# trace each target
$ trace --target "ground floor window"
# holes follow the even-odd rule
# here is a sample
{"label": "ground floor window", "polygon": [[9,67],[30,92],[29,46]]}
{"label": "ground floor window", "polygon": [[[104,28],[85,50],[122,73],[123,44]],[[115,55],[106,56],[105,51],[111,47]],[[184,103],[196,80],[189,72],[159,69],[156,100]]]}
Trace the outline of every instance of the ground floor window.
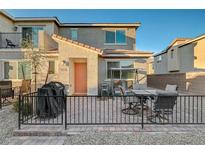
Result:
{"label": "ground floor window", "polygon": [[51,74],[55,74],[55,61],[53,60],[49,60],[49,65],[48,69],[49,67],[48,73]]}
{"label": "ground floor window", "polygon": [[135,71],[133,70],[123,70],[123,68],[134,68],[134,61],[123,60],[124,61],[107,61],[107,79],[111,79],[111,68],[122,68],[122,70],[113,70],[112,73],[112,78],[115,79],[134,79],[135,75]]}
{"label": "ground floor window", "polygon": [[27,61],[5,61],[4,64],[4,79],[31,79],[32,73],[31,62]]}

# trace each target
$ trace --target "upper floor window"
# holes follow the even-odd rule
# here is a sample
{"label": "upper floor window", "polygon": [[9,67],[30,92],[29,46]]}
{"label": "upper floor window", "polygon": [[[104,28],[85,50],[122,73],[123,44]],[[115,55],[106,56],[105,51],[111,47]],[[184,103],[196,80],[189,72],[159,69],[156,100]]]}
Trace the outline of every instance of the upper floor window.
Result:
{"label": "upper floor window", "polygon": [[105,31],[105,43],[112,44],[126,44],[126,34],[125,30],[117,30],[115,31]]}
{"label": "upper floor window", "polygon": [[171,53],[171,60],[174,56],[174,50],[172,48]]}
{"label": "upper floor window", "polygon": [[26,41],[31,41],[33,43],[33,47],[38,48],[39,39],[39,35],[38,35],[40,30],[44,30],[44,28],[40,26],[33,26],[31,27],[22,27],[22,38]]}
{"label": "upper floor window", "polygon": [[71,40],[77,40],[78,38],[78,33],[77,29],[72,29],[70,30]]}
{"label": "upper floor window", "polygon": [[159,55],[157,61],[157,62],[161,62],[162,61],[162,57],[163,56]]}

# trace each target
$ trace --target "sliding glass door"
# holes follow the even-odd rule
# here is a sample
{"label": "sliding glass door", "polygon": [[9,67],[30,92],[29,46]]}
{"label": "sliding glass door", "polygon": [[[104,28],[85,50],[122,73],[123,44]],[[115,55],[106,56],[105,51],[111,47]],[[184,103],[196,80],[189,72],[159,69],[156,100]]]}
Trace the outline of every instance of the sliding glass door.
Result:
{"label": "sliding glass door", "polygon": [[35,26],[31,27],[23,27],[22,30],[22,36],[23,40],[31,41],[32,42],[34,47],[37,48],[38,48],[38,38],[39,40],[38,32],[41,30],[43,30],[43,27]]}

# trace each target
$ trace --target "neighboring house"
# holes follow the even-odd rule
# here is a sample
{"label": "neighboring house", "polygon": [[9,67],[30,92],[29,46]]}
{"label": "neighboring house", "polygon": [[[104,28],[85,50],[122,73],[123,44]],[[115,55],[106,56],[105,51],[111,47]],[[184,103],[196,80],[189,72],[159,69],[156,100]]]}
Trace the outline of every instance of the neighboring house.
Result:
{"label": "neighboring house", "polygon": [[[151,52],[136,51],[136,31],[140,24],[141,23],[70,23],[60,23],[56,17],[35,18],[31,17],[28,18],[20,17],[15,18],[0,10],[0,76],[0,80],[11,80],[14,82],[21,82],[22,78],[22,72],[19,68],[23,60],[24,62],[22,51],[26,49],[21,48],[21,40],[25,38],[31,38],[36,49],[40,48],[44,49],[48,58],[48,62],[44,66],[39,75],[38,81],[44,84],[47,73],[49,71],[48,81],[55,80],[59,81],[70,86],[70,94],[82,94],[95,95],[99,93],[100,84],[106,81],[110,82],[110,68],[139,68],[144,70],[139,75],[141,84],[146,84],[147,59],[152,56]],[[124,71],[118,71],[114,76],[116,80],[134,81],[134,72]],[[8,44],[7,39],[17,46],[12,48],[10,47],[5,48]],[[27,78],[32,78],[31,71],[26,70],[27,74]]]}
{"label": "neighboring house", "polygon": [[205,51],[204,53],[205,45],[205,35],[202,35],[192,39],[182,38],[178,38],[173,41],[170,46],[168,46],[165,50],[160,53],[154,55],[154,74],[148,76],[147,82],[149,87],[157,88],[160,89],[164,89],[166,86],[166,84],[174,84],[178,86],[179,91],[187,93],[204,94],[205,90],[203,83],[205,79]]}
{"label": "neighboring house", "polygon": [[157,74],[178,73],[201,71],[205,68],[204,61],[205,56],[204,53],[203,49],[205,48],[205,35],[203,35],[193,39],[187,38],[178,38],[173,41],[165,50],[159,53],[154,55],[154,73]]}

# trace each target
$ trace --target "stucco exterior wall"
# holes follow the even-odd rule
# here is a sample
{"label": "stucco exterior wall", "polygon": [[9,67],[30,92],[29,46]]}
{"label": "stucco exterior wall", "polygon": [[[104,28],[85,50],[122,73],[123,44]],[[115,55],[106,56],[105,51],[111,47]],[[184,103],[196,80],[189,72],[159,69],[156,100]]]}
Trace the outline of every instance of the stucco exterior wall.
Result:
{"label": "stucco exterior wall", "polygon": [[40,32],[39,30],[39,40],[38,38],[39,43],[38,44],[40,49],[42,49],[46,51],[53,50],[57,50],[58,48],[58,43],[54,41],[50,35],[46,32],[41,30]]}
{"label": "stucco exterior wall", "polygon": [[14,50],[4,49],[3,51],[3,48],[0,52],[0,59],[19,59],[23,58],[23,54],[22,51],[17,49],[18,50]]}
{"label": "stucco exterior wall", "polygon": [[53,23],[54,29],[54,34],[58,34],[59,32],[59,28],[57,24],[55,23]]}
{"label": "stucco exterior wall", "polygon": [[[167,64],[169,73],[170,72],[175,71],[179,71],[179,59],[178,46],[174,46],[170,48],[167,52],[167,58],[168,62]],[[171,55],[172,53],[173,57]]]}
{"label": "stucco exterior wall", "polygon": [[44,30],[50,35],[51,35],[55,32],[54,27],[54,22],[46,22],[44,21],[38,22],[32,21],[34,22],[30,21],[18,22],[20,21],[16,22],[15,21],[15,26],[19,27],[18,28],[17,31],[20,32],[22,32],[22,27],[31,26],[40,26],[44,27]]}
{"label": "stucco exterior wall", "polygon": [[187,45],[180,48],[179,47],[180,61],[180,72],[191,72],[195,71],[197,72],[204,71],[205,69],[205,54],[204,50],[205,46],[205,39],[201,39],[197,41]]}
{"label": "stucco exterior wall", "polygon": [[154,57],[151,57],[147,59],[147,74],[154,74]]}
{"label": "stucco exterior wall", "polygon": [[167,53],[163,53],[165,54],[161,54],[161,61],[157,60],[159,59],[159,56],[155,56],[154,59],[154,74],[164,74],[168,73],[168,64],[167,57]]}
{"label": "stucco exterior wall", "polygon": [[194,44],[194,68],[197,69],[204,69],[205,71],[205,39],[200,39],[200,40],[192,44]]}
{"label": "stucco exterior wall", "polygon": [[14,27],[14,24],[12,20],[9,19],[2,14],[0,12],[0,32],[14,32],[14,28],[13,30]]}
{"label": "stucco exterior wall", "polygon": [[194,48],[193,44],[189,44],[189,45],[184,46],[178,49],[178,50],[180,57],[179,56],[180,62],[180,72],[184,73],[185,72],[194,71]]}
{"label": "stucco exterior wall", "polygon": [[[90,28],[77,28],[78,32],[78,39],[77,41],[93,46],[98,48],[105,49],[103,48],[110,49],[124,49],[135,50],[136,42],[136,32],[135,28],[114,28],[98,28],[92,27]],[[126,30],[126,38],[127,44],[125,45],[106,45],[105,42],[105,31],[109,31],[122,30],[120,29]],[[59,31],[59,35],[71,39],[70,33],[70,29],[72,28],[60,28]]]}
{"label": "stucco exterior wall", "polygon": [[3,75],[4,69],[4,65],[3,61],[0,61],[0,73],[1,71],[0,76],[0,80],[3,80],[4,78],[4,73]]}
{"label": "stucco exterior wall", "polygon": [[74,94],[74,86],[75,88],[74,81],[74,64],[75,60],[81,59],[85,59],[87,62],[87,88],[88,95],[97,95],[98,93],[98,54],[89,49],[84,48],[79,46],[68,43],[67,42],[56,39],[57,43],[58,41],[59,51],[60,52],[59,57],[58,66],[59,70],[58,75],[59,73],[58,79],[65,84],[69,84],[70,86],[70,93],[71,95]]}
{"label": "stucco exterior wall", "polygon": [[163,74],[158,74],[148,75],[147,78],[148,87],[151,87],[164,90],[167,84],[173,84],[178,86],[179,93],[180,92],[185,93],[204,94],[205,94],[205,87],[203,83],[204,83],[205,77],[205,72],[189,72],[185,73],[181,73]]}

